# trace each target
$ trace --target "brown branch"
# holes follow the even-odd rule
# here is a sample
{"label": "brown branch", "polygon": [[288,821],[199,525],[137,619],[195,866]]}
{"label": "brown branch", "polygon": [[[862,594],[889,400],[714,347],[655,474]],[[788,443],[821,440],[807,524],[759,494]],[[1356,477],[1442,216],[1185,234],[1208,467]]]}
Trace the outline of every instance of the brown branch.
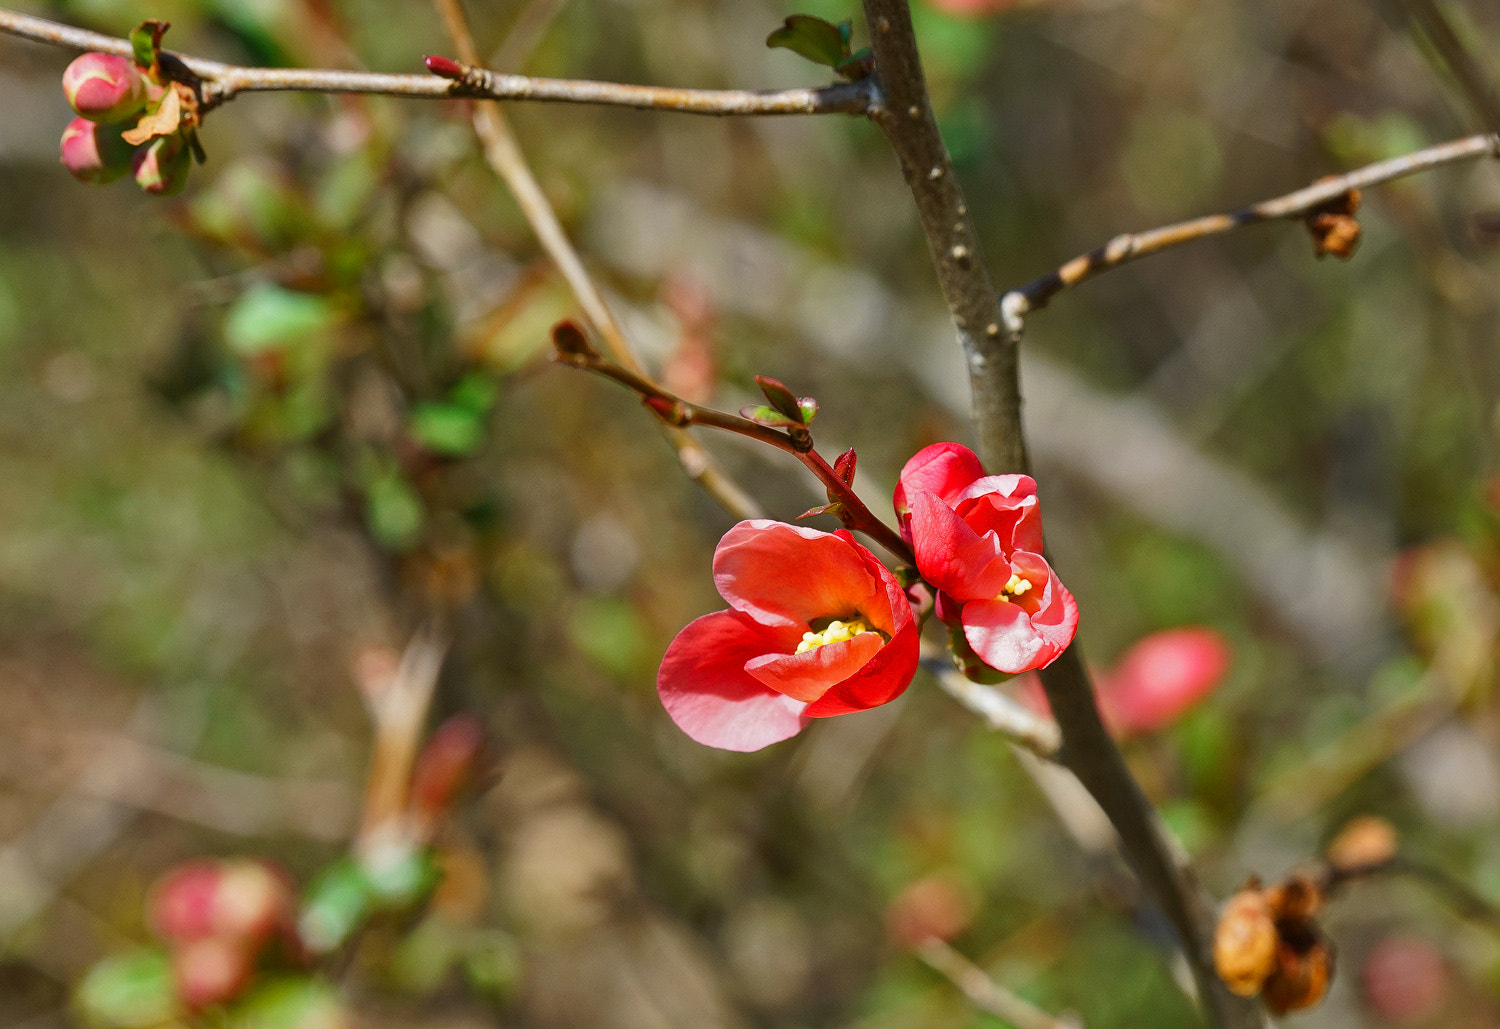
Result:
{"label": "brown branch", "polygon": [[797,458],[824,484],[830,502],[839,506],[838,516],[848,529],[867,535],[906,565],[916,565],[912,547],[893,529],[880,520],[814,448],[810,431],[800,426],[785,431],[747,418],[692,404],[638,373],[614,364],[595,352],[577,327],[566,322],[554,327],[555,361],[614,380],[637,393],[651,410],[667,424],[680,429],[696,425],[724,430],[771,446]]}
{"label": "brown branch", "polygon": [[[1017,355],[1020,334],[1006,331],[999,298],[991,283],[961,189],[933,117],[906,0],[862,0],[885,104],[871,112],[897,153],[937,268],[938,278],[967,360],[982,458],[991,472],[1019,472],[1028,469],[1022,430]],[[1208,952],[1214,926],[1210,901],[1185,867],[1175,862],[1160,824],[1099,717],[1089,679],[1076,643],[1040,674],[1063,740],[1059,761],[1077,776],[1108,816],[1135,871],[1174,926],[1208,1018],[1218,1026],[1255,1026],[1261,1022],[1255,1006],[1231,995],[1213,971]]]}
{"label": "brown branch", "polygon": [[[470,73],[460,81],[431,74],[389,74],[334,70],[256,68],[233,65],[166,51],[168,73],[187,80],[197,88],[205,111],[246,92],[281,91],[375,94],[418,99],[466,98],[588,104],[711,115],[865,114],[877,100],[873,84],[867,81],[775,91],[684,89],[491,73],[475,66],[464,70]],[[0,32],[57,46],[131,56],[129,41],[80,29],[0,8]],[[465,63],[478,65],[476,55]]]}
{"label": "brown branch", "polygon": [[1138,233],[1124,233],[1095,249],[1070,260],[1056,270],[1008,293],[1001,299],[1007,333],[1018,341],[1024,328],[1023,316],[1046,305],[1058,293],[1111,269],[1152,254],[1251,225],[1276,220],[1301,220],[1349,193],[1445,165],[1488,156],[1500,156],[1500,139],[1492,135],[1476,135],[1443,143],[1419,151],[1374,163],[1340,176],[1326,178],[1288,194],[1225,213],[1210,215]]}

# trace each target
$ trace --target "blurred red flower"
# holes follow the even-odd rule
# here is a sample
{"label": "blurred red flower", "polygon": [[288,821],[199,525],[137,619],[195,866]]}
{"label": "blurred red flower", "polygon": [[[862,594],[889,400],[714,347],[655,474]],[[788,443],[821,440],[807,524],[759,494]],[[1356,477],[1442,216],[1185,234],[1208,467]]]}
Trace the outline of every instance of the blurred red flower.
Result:
{"label": "blurred red flower", "polygon": [[[1093,670],[1097,701],[1102,719],[1113,735],[1123,738],[1157,730],[1173,723],[1219,685],[1231,664],[1230,646],[1219,633],[1209,627],[1191,626],[1157,632],[1142,638],[1127,651],[1111,670]],[[1016,681],[1017,697],[1036,711],[1051,713],[1040,683],[1033,675]]]}
{"label": "blurred red flower", "polygon": [[913,677],[918,659],[918,629],[908,600],[891,572],[845,530],[829,533],[768,520],[750,520],[732,527],[717,547],[713,564],[716,587],[731,609],[699,617],[680,632],[666,651],[658,676],[658,692],[669,715],[694,741],[735,751],[754,751],[797,734],[812,718],[848,713],[885,704],[902,693]]}
{"label": "blurred red flower", "polygon": [[959,444],[941,443],[922,449],[905,465],[893,498],[904,536],[912,543],[919,572],[939,593],[936,612],[948,625],[961,628],[966,641],[983,662],[1002,672],[1015,673],[1046,666],[1064,651],[1076,633],[1078,614],[1076,602],[1042,556],[1042,530],[1034,480],[1024,475],[986,476],[976,455]]}

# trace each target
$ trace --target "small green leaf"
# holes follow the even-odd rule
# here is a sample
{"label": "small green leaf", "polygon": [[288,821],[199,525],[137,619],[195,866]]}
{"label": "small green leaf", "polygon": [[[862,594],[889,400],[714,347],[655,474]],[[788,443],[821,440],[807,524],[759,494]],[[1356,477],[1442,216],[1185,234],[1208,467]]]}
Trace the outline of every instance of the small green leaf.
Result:
{"label": "small green leaf", "polygon": [[820,18],[807,15],[796,14],[787,17],[783,26],[767,36],[766,45],[772,48],[786,48],[813,62],[832,68],[849,55],[849,44],[842,28]]}
{"label": "small green leaf", "polygon": [[383,908],[402,908],[410,906],[428,894],[441,879],[441,872],[431,851],[425,848],[399,847],[364,858],[361,865],[364,878],[379,906]]}
{"label": "small green leaf", "polygon": [[811,423],[816,416],[819,408],[816,400],[810,397],[798,399],[797,404],[798,413],[802,424],[807,425]]}
{"label": "small green leaf", "polygon": [[454,403],[424,403],[417,406],[413,411],[410,425],[413,436],[426,448],[436,453],[456,457],[468,456],[478,449],[484,438],[484,423],[482,413]]}
{"label": "small green leaf", "polygon": [[160,1024],[172,1018],[177,1008],[172,970],[167,955],[159,949],[142,949],[110,956],[94,966],[79,985],[76,996],[80,1011],[88,1023],[110,1029],[139,1029]]}
{"label": "small green leaf", "polygon": [[425,518],[425,510],[421,499],[412,485],[398,470],[390,469],[376,473],[366,484],[366,518],[371,532],[380,543],[393,550],[404,550],[414,543]]}
{"label": "small green leaf", "polygon": [[364,921],[374,908],[375,893],[362,867],[347,856],[329,866],[310,888],[298,920],[298,935],[305,946],[315,954],[326,954],[338,949]]}
{"label": "small green leaf", "polygon": [[225,341],[232,350],[246,356],[265,351],[282,349],[308,340],[332,329],[338,320],[338,315],[330,301],[325,297],[294,291],[269,283],[262,283],[250,288],[235,301],[227,314],[224,327]]}
{"label": "small green leaf", "polygon": [[310,977],[277,979],[255,988],[235,1009],[228,1021],[228,1029],[336,1029],[350,1024],[349,1016],[334,988],[327,983]]}
{"label": "small green leaf", "polygon": [[843,508],[842,502],[834,502],[810,509],[798,516],[796,520],[803,520],[823,514],[839,514]]}
{"label": "small green leaf", "polygon": [[739,413],[742,417],[757,424],[773,428],[802,428],[804,424],[800,418],[790,418],[765,405],[753,405],[742,408]]}
{"label": "small green leaf", "polygon": [[133,61],[142,69],[149,69],[155,66],[161,38],[169,26],[168,23],[155,20],[149,20],[143,22],[128,35],[131,44]]}

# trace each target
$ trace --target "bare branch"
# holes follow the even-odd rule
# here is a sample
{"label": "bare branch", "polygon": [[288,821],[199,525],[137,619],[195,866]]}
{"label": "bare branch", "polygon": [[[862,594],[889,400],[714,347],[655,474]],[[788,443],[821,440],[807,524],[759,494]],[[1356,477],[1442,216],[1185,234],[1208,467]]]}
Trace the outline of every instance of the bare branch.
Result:
{"label": "bare branch", "polygon": [[1052,719],[1037,714],[996,688],[973,682],[960,673],[936,648],[924,644],[922,666],[936,678],[941,688],[963,706],[984,719],[989,728],[1001,734],[1013,743],[1046,760],[1055,761],[1062,742],[1058,727]]}
{"label": "bare branch", "polygon": [[1479,158],[1500,156],[1500,136],[1477,135],[1451,141],[1366,166],[1343,175],[1325,178],[1293,192],[1229,212],[1202,217],[1138,233],[1121,234],[1100,247],[1072,259],[1058,269],[1007,293],[1002,299],[1008,333],[1017,341],[1023,330],[1023,316],[1046,305],[1058,293],[1102,273],[1142,257],[1247,226],[1275,220],[1301,220],[1355,190],[1360,190],[1445,165]]}
{"label": "bare branch", "polygon": [[1003,986],[947,943],[938,939],[930,939],[914,949],[914,953],[927,965],[945,977],[964,993],[975,1006],[1021,1029],[1078,1029],[1083,1024],[1074,1019],[1054,1017]]}
{"label": "bare branch", "polygon": [[[534,77],[494,73],[477,67],[478,57],[469,62],[462,80],[430,74],[388,74],[336,70],[256,68],[232,65],[165,51],[170,73],[180,68],[198,89],[206,110],[246,92],[285,91],[375,94],[418,99],[466,98],[588,104],[711,115],[865,114],[877,100],[873,84],[867,81],[775,91],[688,89]],[[57,46],[131,56],[129,41],[79,29],[0,8],[0,32]]]}

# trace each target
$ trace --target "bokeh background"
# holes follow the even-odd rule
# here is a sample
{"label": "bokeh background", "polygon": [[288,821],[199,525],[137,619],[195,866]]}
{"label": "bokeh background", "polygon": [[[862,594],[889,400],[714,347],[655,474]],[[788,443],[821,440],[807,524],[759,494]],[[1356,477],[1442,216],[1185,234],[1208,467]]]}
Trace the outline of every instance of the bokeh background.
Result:
{"label": "bokeh background", "polygon": [[[666,719],[653,690],[655,662],[680,626],[717,606],[709,556],[732,519],[687,480],[648,414],[620,388],[547,363],[546,328],[575,309],[505,190],[479,159],[461,106],[389,99],[246,95],[211,115],[201,136],[211,158],[177,199],[75,184],[56,163],[66,51],[0,37],[0,1026],[80,1025],[74,989],[98,960],[149,940],[141,908],[152,880],[193,855],[263,854],[305,883],[349,847],[372,739],[352,668],[372,647],[399,650],[433,607],[455,635],[435,713],[477,712],[491,735],[483,773],[440,837],[451,877],[429,910],[375,926],[331,976],[363,1026],[959,1027],[1000,1025],[885,934],[886,906],[917,879],[946,882],[969,915],[953,944],[1011,989],[1091,1027],[1195,1024],[1174,979],[1165,930],[1084,820],[1067,821],[1006,744],[923,676],[892,706],[815,725],[796,740],[747,757],[698,748]],[[1475,162],[1396,183],[1367,194],[1354,260],[1318,262],[1300,225],[1259,226],[1136,263],[1063,295],[1031,319],[1024,352],[1026,413],[1055,565],[1080,600],[1086,653],[1102,667],[1154,629],[1206,624],[1231,641],[1234,666],[1213,696],[1170,726],[1126,744],[1131,765],[1218,895],[1306,860],[1352,815],[1389,818],[1409,851],[1500,902],[1500,779],[1495,692],[1500,533],[1496,252],[1482,216],[1500,204],[1497,170]],[[1018,286],[1120,232],[1232,207],[1477,129],[1393,7],[1356,0],[1038,0],[964,18],[919,1],[915,14],[936,104],[998,283]],[[820,448],[858,448],[862,491],[880,512],[902,461],[924,443],[970,439],[963,371],[899,171],[877,129],[855,119],[720,120],[614,110],[511,106],[517,138],[647,361],[681,391],[736,410],[765,373],[821,400]],[[836,0],[496,0],[470,6],[480,44],[503,70],[659,84],[764,88],[826,82],[826,72],[762,41],[791,12],[857,17]],[[1418,883],[1391,877],[1351,889],[1326,916],[1341,967],[1329,1000],[1294,1023],[1322,1027],[1493,1025],[1500,1017],[1500,934]],[[74,0],[26,10],[120,35],[148,16],[172,21],[169,47],[238,62],[419,71],[421,54],[453,52],[426,4],[323,0]],[[735,439],[703,440],[774,516],[789,520],[822,500],[793,462]],[[1496,9],[1474,2],[1449,5],[1482,54],[1500,40]]]}

